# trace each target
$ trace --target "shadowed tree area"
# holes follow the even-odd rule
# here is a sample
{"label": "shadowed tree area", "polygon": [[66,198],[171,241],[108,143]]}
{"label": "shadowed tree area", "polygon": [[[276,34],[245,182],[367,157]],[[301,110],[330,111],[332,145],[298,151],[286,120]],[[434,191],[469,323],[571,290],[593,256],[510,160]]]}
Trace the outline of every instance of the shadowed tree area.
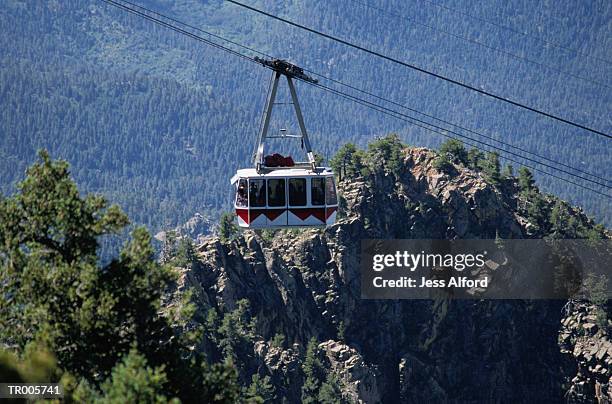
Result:
{"label": "shadowed tree area", "polygon": [[189,304],[179,312],[166,313],[160,309],[162,297],[175,280],[176,274],[171,267],[156,262],[149,234],[143,227],[135,229],[117,257],[102,266],[97,254],[99,237],[121,233],[129,222],[127,216],[115,205],[110,206],[102,196],[81,195],[72,179],[66,161],[52,161],[46,152],[40,152],[38,161],[27,170],[27,177],[19,185],[15,196],[0,199],[0,343],[8,349],[0,354],[0,371],[3,380],[62,382],[69,398],[81,401],[115,402],[118,397],[134,402],[164,402],[175,397],[183,401],[234,402],[239,394],[234,367],[230,363],[209,365],[204,356],[189,350],[199,332],[177,332],[178,327],[190,320]]}

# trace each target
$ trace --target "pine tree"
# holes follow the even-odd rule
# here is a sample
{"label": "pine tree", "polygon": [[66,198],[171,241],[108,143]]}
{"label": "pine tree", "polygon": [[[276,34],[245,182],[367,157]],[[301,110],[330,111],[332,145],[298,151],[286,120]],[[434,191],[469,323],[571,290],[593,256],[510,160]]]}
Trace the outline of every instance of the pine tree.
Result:
{"label": "pine tree", "polygon": [[[563,237],[566,233],[567,228],[566,227],[569,220],[569,216],[568,211],[564,205],[563,201],[557,200],[551,211],[551,213],[549,221],[550,221],[552,237],[557,238]],[[574,237],[569,236],[570,239]]]}
{"label": "pine tree", "polygon": [[504,169],[502,176],[505,179],[512,179],[514,176],[514,170],[512,165],[511,164],[507,164]]}
{"label": "pine tree", "polygon": [[188,237],[184,236],[179,239],[174,256],[171,258],[170,262],[174,265],[181,267],[189,267],[196,257],[194,242]]}
{"label": "pine tree", "polygon": [[245,401],[248,403],[268,403],[273,402],[276,398],[275,388],[274,387],[269,376],[260,377],[256,372],[252,377],[252,381],[245,393]]}
{"label": "pine tree", "polygon": [[271,343],[271,346],[279,348],[284,348],[285,344],[285,336],[281,333],[276,333],[272,339],[270,345]]}
{"label": "pine tree", "polygon": [[312,337],[308,343],[305,357],[302,368],[305,378],[303,382],[301,399],[303,404],[316,403],[318,399],[318,394],[325,372],[321,361],[318,356],[318,343],[315,337]]}
{"label": "pine tree", "polygon": [[545,202],[540,193],[535,191],[533,191],[528,194],[526,214],[527,213],[528,220],[536,227],[534,228],[538,231],[542,230],[542,226],[545,224],[547,216],[545,206]]}
{"label": "pine tree", "polygon": [[228,212],[222,214],[220,219],[219,226],[219,235],[222,242],[232,241],[238,234],[238,228],[235,223],[234,215]]}
{"label": "pine tree", "polygon": [[330,165],[332,169],[338,176],[339,180],[343,180],[345,178],[353,178],[364,174],[363,151],[359,150],[353,143],[347,143],[340,148],[336,154],[330,161]]}
{"label": "pine tree", "polygon": [[530,192],[534,189],[535,185],[535,181],[533,175],[529,169],[525,167],[520,167],[518,175],[518,182],[521,193],[526,194]]}
{"label": "pine tree", "polygon": [[339,386],[339,381],[333,373],[329,373],[327,379],[321,386],[318,397],[318,402],[322,404],[342,404],[346,401],[342,397],[342,393]]}
{"label": "pine tree", "polygon": [[339,341],[345,341],[345,337],[346,329],[344,321],[340,321],[339,325],[338,323],[338,328],[337,337]]}
{"label": "pine tree", "polygon": [[110,377],[102,386],[102,392],[103,396],[95,401],[102,404],[123,402],[149,404],[150,403],[164,403],[168,402],[168,398],[164,396],[164,385],[168,382],[167,377],[162,367],[150,368],[144,356],[139,353],[136,349],[132,349],[116,367],[114,368]]}
{"label": "pine tree", "polygon": [[497,152],[491,152],[487,154],[486,158],[481,164],[482,170],[485,177],[491,184],[495,185],[499,185],[501,180],[500,171],[500,167],[499,156]]}
{"label": "pine tree", "polygon": [[248,351],[251,347],[253,341],[255,326],[255,318],[251,318],[249,314],[250,306],[248,299],[242,299],[237,302],[237,307],[232,311],[224,315],[218,330],[220,337],[219,344],[226,359],[229,359],[239,367],[242,367],[242,361]]}
{"label": "pine tree", "polygon": [[[169,397],[177,396],[182,400],[206,399],[221,401],[235,396],[236,378],[230,378],[232,369],[219,365],[208,366],[202,355],[190,351],[190,333],[174,334],[173,322],[185,323],[189,318],[168,319],[160,310],[162,296],[177,277],[172,268],[156,263],[150,235],[144,228],[136,228],[118,256],[103,267],[97,254],[99,237],[120,233],[129,221],[117,206],[109,206],[103,197],[92,195],[82,196],[71,178],[66,161],[51,161],[47,153],[41,152],[38,162],[28,169],[26,179],[18,185],[19,192],[12,197],[0,199],[0,295],[7,297],[0,300],[0,340],[10,343],[21,353],[34,343],[52,353],[57,359],[57,367],[79,379],[79,385],[91,384],[94,391],[133,346],[137,346],[140,353],[154,369],[163,366],[168,382],[163,387]],[[224,375],[224,379],[215,379],[216,385],[207,384],[207,376],[201,370],[209,368]],[[208,394],[212,391],[218,396],[218,400]],[[186,315],[189,309],[177,314]]]}
{"label": "pine tree", "polygon": [[443,154],[439,154],[434,160],[432,164],[433,167],[437,170],[441,172],[447,173],[451,173],[453,170],[453,166],[449,159],[447,155]]}
{"label": "pine tree", "polygon": [[440,146],[439,150],[439,154],[446,157],[450,162],[467,166],[468,162],[468,154],[463,145],[460,141],[453,139],[449,139]]}
{"label": "pine tree", "polygon": [[467,163],[468,167],[474,170],[480,170],[481,168],[482,161],[484,160],[484,154],[476,148],[471,148],[473,149],[470,149],[467,155]]}
{"label": "pine tree", "polygon": [[382,170],[385,172],[399,175],[402,165],[402,150],[406,147],[400,140],[397,134],[391,134],[369,144],[368,147],[367,157],[368,165],[372,170]]}

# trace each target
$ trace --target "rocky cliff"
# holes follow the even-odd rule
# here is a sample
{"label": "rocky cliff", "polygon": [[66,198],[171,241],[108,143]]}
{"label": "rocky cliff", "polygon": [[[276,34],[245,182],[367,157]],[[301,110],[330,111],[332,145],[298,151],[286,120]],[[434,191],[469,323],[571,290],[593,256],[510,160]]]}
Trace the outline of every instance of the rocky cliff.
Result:
{"label": "rocky cliff", "polygon": [[[190,288],[203,325],[226,313],[235,313],[245,300],[252,323],[247,330],[236,326],[235,335],[249,336],[237,358],[241,379],[248,383],[253,373],[269,377],[278,402],[299,402],[306,376],[303,371],[307,343],[313,336],[318,341],[317,358],[337,383],[345,402],[558,402],[569,396],[585,402],[600,397],[612,397],[609,387],[610,346],[603,331],[591,330],[571,339],[576,327],[588,317],[588,303],[569,305],[562,301],[465,301],[433,300],[405,301],[360,299],[359,255],[361,238],[517,238],[542,237],[547,230],[546,222],[535,224],[523,206],[529,203],[520,194],[516,180],[510,178],[494,185],[480,173],[458,164],[442,172],[435,167],[436,152],[421,148],[403,149],[399,170],[372,170],[367,177],[355,176],[339,183],[342,206],[340,218],[335,225],[319,230],[261,232],[245,231],[231,241],[223,242],[217,237],[205,237],[196,247],[196,259],[180,272],[179,291]],[[198,347],[217,357],[226,352],[220,337],[206,336]],[[595,224],[578,209],[568,208],[566,214],[583,228],[592,229]],[[559,201],[542,194],[543,205],[549,209]],[[610,237],[609,233],[600,230],[600,237]],[[233,327],[231,318],[225,326]]]}

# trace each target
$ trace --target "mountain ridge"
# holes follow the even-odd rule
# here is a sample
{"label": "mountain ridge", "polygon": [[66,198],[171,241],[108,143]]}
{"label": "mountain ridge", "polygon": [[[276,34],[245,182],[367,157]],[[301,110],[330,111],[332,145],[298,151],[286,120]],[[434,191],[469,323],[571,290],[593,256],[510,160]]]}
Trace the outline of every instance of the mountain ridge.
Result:
{"label": "mountain ridge", "polygon": [[[43,148],[71,162],[80,185],[88,191],[101,192],[120,203],[137,223],[148,225],[154,233],[187,220],[196,212],[217,216],[229,206],[227,179],[239,167],[249,163],[252,143],[242,141],[248,134],[254,143],[269,72],[183,37],[98,1],[7,1],[0,6],[0,22],[7,32],[0,40],[3,89],[0,108],[6,118],[2,120],[0,152],[10,162],[0,166],[0,188],[8,194],[27,165],[35,159],[36,149]],[[398,102],[556,160],[560,160],[605,178],[609,177],[607,144],[600,140],[501,106],[351,51],[245,13],[234,6],[220,2],[142,0],[137,3],[279,57],[287,58],[309,69],[349,83],[375,83],[374,92]],[[470,46],[358,7],[345,7],[340,3],[275,2],[257,5],[401,58],[410,59],[449,76],[510,95],[532,105],[607,129],[610,95],[600,87],[581,86]],[[442,139],[347,101],[331,98],[311,88],[297,88],[316,152],[330,159],[342,142],[350,141],[363,145],[376,136],[396,131],[408,143],[436,148]],[[607,67],[572,55],[559,54],[512,36],[494,35],[476,30],[451,14],[444,17],[428,7],[412,7],[392,1],[387,3],[413,19],[434,22],[458,31],[466,30],[482,40],[573,70],[606,76]],[[565,15],[563,24],[540,21],[544,33],[576,48],[596,48],[598,56],[606,56],[606,18],[611,9],[607,3],[594,7],[561,3],[553,9]],[[579,204],[609,226],[610,222],[609,200],[534,172],[540,187]],[[532,7],[523,2],[483,4],[479,11],[497,18],[499,10],[516,9],[513,21],[528,28]],[[279,110],[271,129],[292,128],[287,113]],[[138,91],[117,81],[139,81]],[[574,26],[566,11],[574,7],[573,17],[583,25]],[[474,5],[457,3],[456,7],[468,9]]]}
{"label": "mountain ridge", "polygon": [[[270,377],[280,400],[299,401],[308,376],[303,370],[307,343],[313,336],[318,342],[317,354],[328,374],[336,377],[342,397],[351,402],[392,402],[400,398],[403,402],[497,400],[561,400],[570,384],[576,364],[556,344],[564,316],[562,301],[453,301],[449,300],[385,301],[360,300],[359,241],[365,238],[483,238],[535,238],[541,236],[543,227],[530,224],[530,218],[519,211],[522,200],[514,183],[515,195],[492,185],[481,173],[454,163],[452,173],[448,174],[436,168],[437,153],[424,148],[402,148],[399,168],[385,159],[376,159],[376,164],[366,163],[371,171],[364,177],[346,178],[338,184],[342,208],[337,223],[323,230],[260,232],[246,231],[229,242],[212,235],[195,247],[193,263],[181,269],[180,290],[193,288],[193,300],[203,324],[211,313],[233,313],[247,302],[253,325],[250,343],[241,344],[241,355],[235,357],[240,376],[246,381],[251,372]],[[608,386],[601,377],[596,382],[590,379],[579,390],[584,403],[594,396],[595,382],[603,392]],[[222,355],[210,336],[199,347],[213,357]],[[581,225],[594,230],[594,223],[579,210],[572,208],[571,213]],[[380,149],[369,149],[370,157],[388,149],[379,143]],[[599,237],[610,238],[609,231],[598,228]],[[605,334],[595,337],[605,341]]]}

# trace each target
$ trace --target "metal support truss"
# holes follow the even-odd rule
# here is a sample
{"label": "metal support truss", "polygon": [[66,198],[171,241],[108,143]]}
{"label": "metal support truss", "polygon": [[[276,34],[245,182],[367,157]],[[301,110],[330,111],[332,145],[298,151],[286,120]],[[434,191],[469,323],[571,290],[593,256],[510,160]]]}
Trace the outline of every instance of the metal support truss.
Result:
{"label": "metal support truss", "polygon": [[315,80],[304,74],[302,69],[285,61],[276,59],[271,61],[255,58],[262,64],[274,70],[273,82],[271,90],[268,95],[264,112],[263,124],[259,133],[257,149],[254,162],[258,172],[264,167],[264,147],[266,139],[277,137],[268,135],[270,121],[281,76],[285,76],[291,95],[295,112],[298,122],[300,128],[301,136],[281,136],[284,137],[294,137],[301,138],[308,159],[308,163],[314,171],[316,168],[316,164],[314,154],[308,136],[293,80],[293,78],[316,83]]}

